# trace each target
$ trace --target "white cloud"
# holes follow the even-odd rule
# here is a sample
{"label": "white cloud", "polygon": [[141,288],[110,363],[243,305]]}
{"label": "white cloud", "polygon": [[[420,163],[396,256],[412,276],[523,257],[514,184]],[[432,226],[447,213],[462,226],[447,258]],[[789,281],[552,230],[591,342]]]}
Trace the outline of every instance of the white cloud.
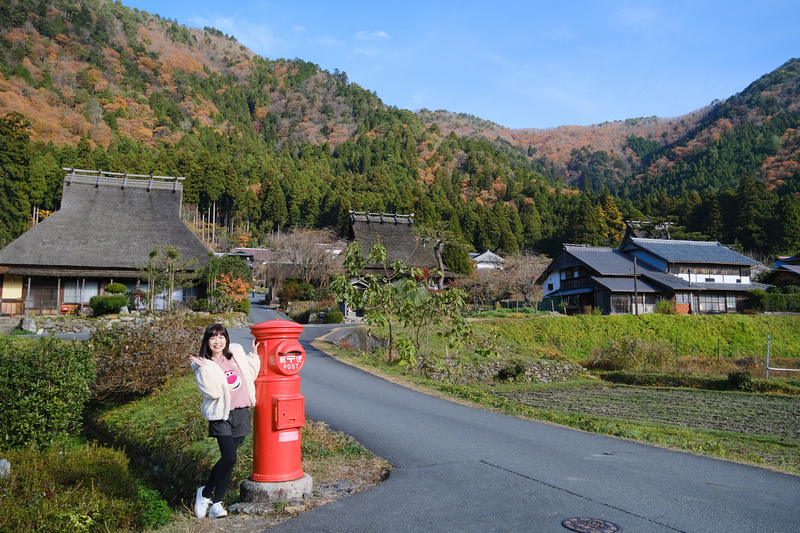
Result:
{"label": "white cloud", "polygon": [[389,40],[391,38],[387,32],[378,30],[372,32],[360,31],[354,34],[354,39],[362,41],[376,40],[379,39],[385,40]]}

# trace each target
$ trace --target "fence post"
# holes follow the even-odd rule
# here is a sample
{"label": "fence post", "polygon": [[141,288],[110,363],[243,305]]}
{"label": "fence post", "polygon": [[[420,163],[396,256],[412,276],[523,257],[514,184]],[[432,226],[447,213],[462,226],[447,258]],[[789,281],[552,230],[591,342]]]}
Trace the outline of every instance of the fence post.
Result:
{"label": "fence post", "polygon": [[623,366],[622,371],[624,371],[626,367],[628,361],[631,355],[635,342],[636,341],[633,341],[629,349],[629,351],[627,355],[626,360]]}
{"label": "fence post", "polygon": [[688,373],[690,370],[693,359],[696,349],[696,345],[693,346],[692,354],[690,358],[690,361],[687,370]]}
{"label": "fence post", "polygon": [[770,357],[770,355],[771,335],[768,335],[767,353],[766,358],[766,377],[767,381],[769,379]]}

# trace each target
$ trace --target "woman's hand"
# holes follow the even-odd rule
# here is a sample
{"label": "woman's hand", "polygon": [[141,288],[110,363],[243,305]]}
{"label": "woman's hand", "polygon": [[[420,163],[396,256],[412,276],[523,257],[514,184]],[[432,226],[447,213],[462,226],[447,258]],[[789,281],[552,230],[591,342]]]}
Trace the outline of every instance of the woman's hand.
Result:
{"label": "woman's hand", "polygon": [[189,356],[190,363],[194,363],[200,367],[204,366],[207,361],[207,359],[199,358],[195,356]]}

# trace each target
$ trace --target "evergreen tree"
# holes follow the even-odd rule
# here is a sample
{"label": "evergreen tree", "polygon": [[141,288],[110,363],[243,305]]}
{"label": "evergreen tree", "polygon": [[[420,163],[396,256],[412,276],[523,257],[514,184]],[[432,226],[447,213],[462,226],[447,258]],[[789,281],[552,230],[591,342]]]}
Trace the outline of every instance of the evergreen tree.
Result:
{"label": "evergreen tree", "polygon": [[599,208],[593,205],[587,196],[581,194],[580,202],[570,215],[566,229],[569,240],[569,242],[577,244],[586,244],[594,246],[598,246],[604,241],[605,237]]}
{"label": "evergreen tree", "polygon": [[281,186],[276,180],[271,183],[266,185],[262,185],[262,189],[265,193],[261,211],[265,230],[270,231],[276,230],[280,231],[288,222],[289,214],[286,203],[284,193]]}
{"label": "evergreen tree", "polygon": [[626,226],[621,213],[617,207],[613,197],[607,195],[604,200],[602,212],[607,241],[613,244],[621,242],[626,230]]}
{"label": "evergreen tree", "polygon": [[778,201],[774,222],[769,226],[775,230],[772,233],[773,240],[772,249],[774,254],[784,254],[793,255],[800,252],[800,202],[792,195],[785,195]]}
{"label": "evergreen tree", "polygon": [[767,243],[767,236],[764,224],[768,218],[768,204],[764,200],[762,193],[763,187],[746,174],[741,180],[736,193],[737,212],[734,236],[741,244],[745,250],[763,250]]}
{"label": "evergreen tree", "polygon": [[27,181],[28,166],[31,158],[31,148],[28,129],[29,124],[20,113],[13,112],[0,119],[0,247],[4,246],[22,234],[27,228],[27,223],[31,207],[28,195],[29,185]]}

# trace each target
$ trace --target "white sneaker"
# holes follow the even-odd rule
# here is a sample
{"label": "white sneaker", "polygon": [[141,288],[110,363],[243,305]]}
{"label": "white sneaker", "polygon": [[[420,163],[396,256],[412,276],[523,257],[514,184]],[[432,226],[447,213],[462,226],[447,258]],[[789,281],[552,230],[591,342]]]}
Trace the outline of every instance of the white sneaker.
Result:
{"label": "white sneaker", "polygon": [[209,506],[212,502],[212,500],[203,496],[202,493],[204,485],[197,490],[196,497],[194,505],[194,509],[195,515],[199,518],[203,518],[206,516]]}
{"label": "white sneaker", "polygon": [[209,517],[214,518],[218,518],[227,516],[227,512],[222,506],[221,502],[217,502],[212,505],[209,511]]}

